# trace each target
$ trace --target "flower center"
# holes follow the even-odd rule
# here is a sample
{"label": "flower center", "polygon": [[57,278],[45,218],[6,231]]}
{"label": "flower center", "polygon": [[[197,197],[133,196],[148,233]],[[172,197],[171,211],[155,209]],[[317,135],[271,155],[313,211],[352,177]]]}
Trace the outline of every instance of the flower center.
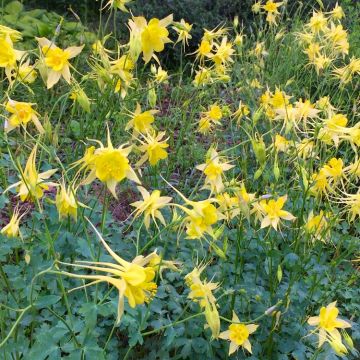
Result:
{"label": "flower center", "polygon": [[247,328],[244,324],[231,324],[229,328],[230,332],[229,339],[234,342],[238,345],[241,345],[247,340],[249,336],[249,332]]}

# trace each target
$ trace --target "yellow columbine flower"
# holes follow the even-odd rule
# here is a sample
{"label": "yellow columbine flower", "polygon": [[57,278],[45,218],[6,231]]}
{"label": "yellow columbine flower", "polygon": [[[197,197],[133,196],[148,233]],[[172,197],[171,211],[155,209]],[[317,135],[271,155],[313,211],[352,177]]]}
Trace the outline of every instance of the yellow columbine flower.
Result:
{"label": "yellow columbine flower", "polygon": [[24,56],[25,52],[17,50],[13,48],[13,43],[9,34],[5,36],[0,36],[0,68],[4,68],[7,77],[10,83],[11,81],[11,74],[13,70],[16,66],[16,62]]}
{"label": "yellow columbine flower", "polygon": [[237,351],[239,347],[243,347],[245,349],[252,354],[252,349],[251,344],[249,340],[249,335],[253,333],[258,329],[258,325],[252,324],[242,324],[239,319],[235,312],[233,312],[232,323],[226,331],[220,333],[219,338],[230,341],[229,354],[230,355]]}
{"label": "yellow columbine flower", "polygon": [[125,127],[125,130],[128,130],[133,129],[133,135],[150,133],[153,129],[152,124],[155,120],[154,115],[159,111],[155,110],[150,110],[142,112],[141,107],[139,103],[137,103],[137,105],[136,109],[134,113],[132,113],[132,117]]}
{"label": "yellow columbine flower", "polygon": [[330,237],[330,228],[327,217],[323,211],[321,210],[319,214],[315,216],[312,210],[309,215],[306,223],[304,226],[306,232],[312,235],[314,239],[316,239],[320,240],[324,242]]}
{"label": "yellow columbine flower", "polygon": [[357,216],[360,218],[360,191],[359,193],[353,194],[346,194],[341,198],[339,199],[341,203],[344,203],[349,212],[349,220],[350,222],[354,221]]}
{"label": "yellow columbine flower", "polygon": [[0,38],[5,38],[9,37],[10,38],[12,42],[16,42],[20,40],[22,40],[22,34],[18,31],[3,25],[0,25]]}
{"label": "yellow columbine flower", "polygon": [[331,190],[330,185],[328,181],[328,177],[324,169],[322,169],[324,168],[320,169],[318,173],[314,173],[311,178],[312,182],[312,185],[310,189],[310,193],[315,196],[319,197],[323,194],[325,194],[329,191]]}
{"label": "yellow columbine flower", "polygon": [[165,137],[165,132],[159,132],[157,135],[154,131],[152,134],[148,133],[147,135],[142,135],[142,139],[138,138],[138,141],[142,144],[137,148],[144,154],[140,160],[138,161],[137,166],[141,166],[145,162],[148,160],[151,166],[155,166],[160,160],[164,160],[168,157],[168,153],[165,149],[169,147],[167,143],[168,138],[161,140]]}
{"label": "yellow columbine flower", "polygon": [[290,141],[288,140],[284,137],[278,134],[276,134],[274,144],[274,148],[275,146],[276,151],[281,152],[287,152],[290,146]]}
{"label": "yellow columbine flower", "polygon": [[167,43],[173,42],[168,37],[169,33],[167,28],[173,21],[173,15],[170,15],[161,20],[154,18],[147,22],[144,17],[134,17],[129,21],[130,37],[129,45],[130,47],[130,54],[135,62],[142,51],[145,63],[148,63],[153,56],[157,61],[158,59],[154,52],[160,52],[164,50],[166,42]]}
{"label": "yellow columbine flower", "polygon": [[167,83],[167,81],[169,78],[167,71],[165,71],[160,65],[157,69],[156,67],[157,66],[153,64],[151,67],[151,71],[154,76],[154,78],[155,82],[159,84],[163,83]]}
{"label": "yellow columbine flower", "polygon": [[74,86],[73,90],[70,95],[69,98],[73,100],[73,101],[78,103],[84,111],[90,113],[90,109],[91,103],[88,97],[82,88],[78,85],[77,85],[75,86]]}
{"label": "yellow columbine flower", "polygon": [[213,46],[213,44],[209,42],[211,41],[205,40],[203,39],[199,45],[198,49],[196,50],[194,54],[196,54],[196,59],[200,59],[200,63],[203,63],[205,58],[206,57],[210,57]]}
{"label": "yellow columbine flower", "polygon": [[232,47],[232,43],[228,41],[226,36],[224,36],[219,46],[216,42],[214,45],[214,49],[215,53],[208,56],[214,62],[217,67],[221,65],[226,65],[229,63],[233,62],[233,61],[232,57],[235,51]]}
{"label": "yellow columbine flower", "polygon": [[159,190],[154,190],[151,194],[144,188],[138,185],[138,190],[139,190],[144,200],[131,203],[130,205],[136,208],[134,216],[135,218],[141,216],[139,215],[144,214],[144,224],[148,230],[150,226],[150,219],[152,218],[155,223],[157,218],[165,227],[166,223],[165,220],[160,210],[166,206],[168,206],[172,199],[171,197],[160,196],[161,194]]}
{"label": "yellow columbine flower", "polygon": [[343,329],[352,327],[350,323],[344,320],[338,318],[339,311],[336,305],[336,301],[331,303],[326,307],[321,307],[319,316],[311,317],[308,320],[308,324],[312,326],[316,326],[319,330],[319,342],[318,347],[321,347],[327,339],[327,335],[331,336],[331,338],[341,342],[341,335],[337,328]]}
{"label": "yellow columbine flower", "polygon": [[23,216],[27,214],[26,213],[25,211],[21,216],[17,207],[16,207],[8,224],[3,227],[0,231],[0,233],[7,237],[12,238],[19,237],[17,236],[21,235],[19,227],[20,221]]}
{"label": "yellow columbine flower", "polygon": [[272,0],[268,0],[265,5],[262,6],[262,8],[266,11],[270,13],[279,13],[277,8],[281,6],[283,2],[279,2],[277,3]]}
{"label": "yellow columbine flower", "polygon": [[348,37],[347,32],[340,23],[338,26],[333,23],[331,23],[329,28],[326,29],[325,36],[326,40],[330,41],[331,44],[335,52],[339,52],[344,55],[347,55],[349,50],[349,43],[347,37]]}
{"label": "yellow columbine flower", "polygon": [[234,218],[240,214],[240,201],[238,197],[236,196],[230,196],[229,193],[225,192],[224,193],[218,194],[216,197],[217,203],[219,204],[219,208],[218,209],[221,213],[225,215],[227,221],[229,221]]}
{"label": "yellow columbine flower", "polygon": [[212,73],[210,69],[204,67],[200,67],[199,70],[196,70],[196,73],[193,83],[195,87],[203,86],[210,83],[212,80]]}
{"label": "yellow columbine flower", "polygon": [[287,195],[281,197],[276,200],[272,199],[268,200],[260,200],[260,206],[264,213],[264,217],[261,223],[261,228],[265,228],[271,225],[276,231],[281,219],[292,221],[296,219],[291,213],[282,209],[287,199]]}
{"label": "yellow columbine flower", "polygon": [[159,52],[163,51],[166,43],[170,43],[171,41],[168,37],[169,33],[166,27],[170,25],[173,21],[173,16],[169,14],[169,16],[161,20],[154,18],[150,20],[143,30],[141,34],[141,42],[144,59],[145,63],[149,62],[153,56],[155,52]]}
{"label": "yellow columbine flower", "polygon": [[42,134],[45,132],[38,118],[38,114],[32,107],[34,104],[33,103],[19,102],[10,99],[5,105],[5,109],[12,115],[6,120],[4,128],[7,133],[21,125],[25,127],[31,121],[32,121],[40,134]]}
{"label": "yellow columbine flower", "polygon": [[289,100],[291,97],[292,96],[288,96],[284,91],[282,91],[278,88],[276,88],[275,92],[271,97],[269,102],[272,106],[275,109],[284,108],[289,104]]}
{"label": "yellow columbine flower", "polygon": [[154,268],[150,266],[146,266],[152,259],[152,254],[146,257],[140,256],[136,257],[132,262],[128,262],[117,255],[108,245],[94,226],[90,223],[95,232],[105,248],[115,261],[115,263],[87,261],[79,261],[73,264],[59,262],[60,264],[102,272],[107,275],[93,274],[95,275],[77,274],[61,271],[61,274],[76,278],[87,280],[92,280],[91,282],[73,289],[74,290],[102,282],[105,282],[113,286],[119,291],[119,295],[117,319],[118,324],[124,311],[124,299],[127,298],[129,304],[132,308],[150,301],[156,293],[157,287],[156,283],[153,281],[155,277],[155,272]]}
{"label": "yellow columbine flower", "polygon": [[77,216],[78,205],[82,207],[87,207],[75,199],[77,189],[70,186],[67,189],[63,181],[58,188],[55,200],[56,207],[58,211],[59,216],[59,220],[66,218],[69,216],[73,218],[76,222]]}
{"label": "yellow columbine flower", "polygon": [[237,119],[240,120],[240,118],[245,117],[243,116],[248,116],[250,113],[249,107],[246,105],[241,102],[243,101],[240,101],[237,109],[233,114],[232,116]]}
{"label": "yellow columbine flower", "polygon": [[224,172],[229,170],[235,166],[231,165],[222,159],[222,158],[214,148],[210,148],[207,154],[206,158],[206,163],[197,166],[195,167],[206,175],[204,188],[210,188],[211,192],[220,193],[224,189],[224,185],[222,179]]}
{"label": "yellow columbine flower", "polygon": [[[116,185],[125,178],[127,178],[139,184],[141,183],[136,174],[129,164],[128,156],[133,146],[125,147],[121,144],[118,148],[114,148],[111,142],[110,133],[108,128],[107,140],[108,144],[106,148],[99,140],[100,147],[89,153],[87,158],[85,157],[81,160],[84,164],[86,168],[90,170],[90,172],[85,180],[83,180],[82,184],[89,184],[97,178],[102,182],[106,184],[107,187],[114,197],[117,198],[116,191]],[[78,161],[76,164],[80,164]]]}
{"label": "yellow columbine flower", "polygon": [[21,171],[20,181],[8,187],[4,192],[4,193],[13,188],[17,187],[18,196],[20,197],[21,201],[31,201],[35,199],[39,199],[43,196],[44,190],[48,190],[50,186],[57,186],[57,184],[52,182],[47,182],[43,181],[50,178],[58,169],[53,169],[40,173],[37,172],[35,162],[37,149],[37,145],[35,145],[31,152],[26,164],[25,169]]}
{"label": "yellow columbine flower", "polygon": [[212,292],[216,290],[220,284],[216,283],[199,280],[201,279],[195,279],[197,280],[190,285],[190,290],[191,290],[188,296],[188,298],[195,302],[198,302],[201,307],[204,308],[208,302],[214,303],[217,301],[216,300]]}
{"label": "yellow columbine flower", "polygon": [[126,96],[128,88],[130,87],[133,80],[133,76],[132,71],[135,65],[129,54],[125,54],[118,59],[111,62],[110,73],[118,76],[119,78],[116,84],[115,88],[115,92],[120,92],[123,99]]}
{"label": "yellow columbine flower", "polygon": [[335,183],[344,176],[343,161],[341,158],[337,159],[338,158],[333,158],[328,161],[328,162],[323,168],[326,176],[331,178],[334,182]]}
{"label": "yellow columbine flower", "polygon": [[313,14],[308,24],[307,25],[311,30],[314,33],[318,33],[326,28],[327,24],[327,20],[326,18],[322,12],[317,12],[313,11]]}
{"label": "yellow columbine flower", "polygon": [[43,37],[44,38],[36,38],[41,48],[41,51],[44,58],[44,63],[46,67],[46,72],[44,75],[48,89],[52,88],[60,79],[62,76],[69,85],[71,81],[70,67],[69,60],[79,55],[85,45],[79,46],[75,46],[69,47],[64,50],[57,47],[54,43],[47,39]]}
{"label": "yellow columbine flower", "polygon": [[318,138],[326,144],[330,145],[334,144],[337,148],[338,147],[342,135],[346,134],[349,131],[346,127],[348,121],[345,115],[341,114],[331,114],[329,118],[323,120],[323,125],[320,129],[318,134]]}
{"label": "yellow columbine flower", "polygon": [[335,20],[340,20],[345,17],[345,14],[341,6],[338,5],[338,1],[333,9],[334,10],[329,11],[328,14],[330,17],[331,18]]}
{"label": "yellow columbine flower", "polygon": [[21,82],[30,84],[34,82],[37,77],[37,73],[35,69],[34,65],[30,65],[30,59],[28,59],[24,62],[20,63],[14,73],[15,78],[16,78],[21,81]]}
{"label": "yellow columbine flower", "polygon": [[128,12],[128,10],[125,6],[133,0],[109,0],[104,7],[104,9],[107,7],[111,8],[118,9],[124,12]]}
{"label": "yellow columbine flower", "polygon": [[172,23],[175,25],[172,28],[177,32],[178,36],[176,43],[181,42],[182,42],[183,46],[188,45],[188,40],[192,38],[191,34],[190,36],[190,32],[191,30],[193,25],[188,23],[183,19],[181,19],[180,22],[176,22]]}
{"label": "yellow columbine flower", "polygon": [[360,75],[360,58],[351,57],[349,64],[345,65],[345,66],[340,68],[336,68],[333,72],[336,77],[339,78],[342,84],[346,84],[350,82],[355,74]]}
{"label": "yellow columbine flower", "polygon": [[204,134],[208,133],[211,129],[213,124],[220,124],[220,120],[221,120],[223,116],[221,108],[216,104],[212,104],[214,105],[211,105],[208,111],[204,112],[201,113],[201,118],[199,122],[198,131]]}

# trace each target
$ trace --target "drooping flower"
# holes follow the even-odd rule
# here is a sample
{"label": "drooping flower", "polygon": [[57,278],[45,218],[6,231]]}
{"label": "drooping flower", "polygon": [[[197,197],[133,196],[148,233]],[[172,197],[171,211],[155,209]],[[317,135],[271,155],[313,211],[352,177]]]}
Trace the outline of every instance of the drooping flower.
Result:
{"label": "drooping flower", "polygon": [[66,218],[69,216],[73,218],[76,222],[77,216],[78,206],[87,207],[76,199],[76,193],[77,189],[70,185],[67,189],[64,180],[58,188],[55,200],[56,207],[58,211],[59,216],[59,220]]}
{"label": "drooping flower", "polygon": [[124,12],[128,12],[128,10],[125,6],[133,0],[109,0],[104,7],[104,10],[106,7],[111,8],[118,9]]}
{"label": "drooping flower", "polygon": [[47,85],[48,89],[52,88],[60,79],[62,76],[66,82],[70,84],[71,82],[70,65],[69,60],[79,55],[85,45],[79,46],[73,46],[69,47],[64,50],[58,47],[51,41],[43,37],[41,38],[36,38],[40,46],[43,59],[43,63],[46,68],[42,75]]}
{"label": "drooping flower", "polygon": [[258,325],[252,324],[245,324],[241,323],[238,317],[235,312],[233,312],[232,323],[226,331],[220,333],[219,338],[221,339],[230,341],[229,351],[229,355],[233,354],[236,351],[241,347],[245,348],[248,352],[252,353],[252,349],[251,344],[249,340],[249,336],[257,330]]}
{"label": "drooping flower", "polygon": [[133,76],[132,71],[135,65],[129,54],[124,54],[118,59],[111,62],[110,73],[118,77],[115,88],[115,92],[119,92],[124,99],[133,80]]}
{"label": "drooping flower", "polygon": [[90,113],[90,110],[91,104],[90,100],[83,89],[78,85],[75,85],[69,97],[71,99],[75,102],[79,104],[82,109],[87,112]]}
{"label": "drooping flower", "polygon": [[315,215],[313,211],[311,211],[308,217],[306,224],[304,225],[305,231],[309,234],[315,239],[325,242],[330,236],[330,228],[329,224],[328,219],[325,213],[321,210],[319,214]]}
{"label": "drooping flower", "polygon": [[334,339],[341,342],[341,335],[338,329],[350,328],[351,324],[348,322],[339,318],[338,317],[339,311],[336,305],[336,301],[331,303],[325,307],[321,307],[319,316],[311,317],[308,320],[308,324],[312,326],[316,326],[319,331],[318,335],[319,339],[318,347],[321,347],[326,340],[327,340],[329,335]]}
{"label": "drooping flower", "polygon": [[224,185],[222,179],[224,172],[229,170],[235,166],[229,164],[226,160],[224,161],[223,157],[219,155],[215,148],[211,147],[207,153],[206,159],[206,163],[197,166],[195,167],[206,175],[204,188],[210,188],[211,192],[220,193],[224,189]]}
{"label": "drooping flower", "polygon": [[342,84],[346,84],[350,82],[352,79],[354,75],[360,75],[360,58],[351,57],[350,62],[346,65],[342,67],[336,68],[333,72],[336,77],[339,78]]}
{"label": "drooping flower", "polygon": [[192,271],[185,276],[186,283],[190,289],[189,293],[188,298],[197,303],[199,303],[200,307],[204,309],[204,313],[207,324],[204,328],[209,327],[212,333],[212,338],[214,339],[218,338],[220,331],[220,319],[219,314],[217,308],[217,304],[216,299],[213,293],[219,286],[220,284],[209,281],[203,280],[202,281],[200,277],[206,266],[204,265],[199,267],[195,267]]}
{"label": "drooping flower", "polygon": [[276,231],[281,220],[282,219],[292,221],[296,219],[291,213],[282,209],[287,199],[287,195],[280,197],[276,200],[272,199],[268,200],[261,200],[259,204],[262,209],[264,213],[264,217],[261,223],[261,228],[265,228],[271,225]]}
{"label": "drooping flower", "polygon": [[[119,295],[117,317],[117,323],[119,323],[124,311],[124,301],[126,297],[131,308],[135,308],[138,305],[150,302],[155,295],[157,290],[157,286],[154,280],[156,272],[152,266],[147,266],[153,257],[151,253],[148,257],[138,256],[131,262],[126,261],[116,254],[105,241],[97,230],[89,220],[89,222],[94,231],[107,251],[115,261],[115,263],[110,262],[78,261],[72,264],[60,262],[58,263],[79,268],[93,270],[101,273],[92,275],[84,274],[78,274],[61,271],[60,274],[85,280],[93,280],[90,282],[71,290],[75,290],[103,282],[105,282],[113,286],[119,291]],[[100,274],[105,272],[105,275]]]}
{"label": "drooping flower", "polygon": [[25,127],[28,123],[32,121],[40,134],[43,134],[45,131],[38,118],[38,113],[31,107],[36,104],[24,102],[20,102],[9,99],[5,105],[5,109],[12,115],[6,120],[4,128],[7,133],[21,125]]}
{"label": "drooping flower", "polygon": [[34,82],[37,77],[37,73],[34,65],[30,65],[30,59],[28,59],[24,62],[21,62],[12,72],[12,77],[17,80],[23,83],[30,84]]}
{"label": "drooping flower", "polygon": [[180,22],[174,22],[173,25],[175,26],[171,27],[177,32],[178,36],[176,43],[181,42],[185,49],[185,45],[188,45],[188,40],[192,38],[191,34],[190,33],[191,30],[193,25],[188,23],[183,19],[181,19]]}
{"label": "drooping flower", "polygon": [[138,185],[138,189],[143,197],[143,201],[137,201],[130,204],[132,206],[136,208],[134,216],[135,218],[141,216],[139,215],[144,214],[144,224],[148,230],[150,226],[150,222],[151,218],[156,224],[156,219],[160,220],[160,221],[165,227],[166,223],[165,220],[160,210],[166,206],[168,206],[172,199],[171,197],[164,196],[160,196],[161,194],[159,190],[154,190],[151,194],[144,188]]}
{"label": "drooping flower", "polygon": [[13,188],[17,188],[18,195],[22,201],[31,201],[42,198],[44,190],[48,190],[50,186],[57,186],[57,184],[52,182],[47,182],[43,181],[50,178],[58,169],[53,169],[40,173],[37,172],[35,161],[36,159],[37,145],[35,145],[31,152],[27,162],[24,170],[20,169],[21,173],[20,177],[21,179],[20,181],[8,187],[4,192],[6,192]]}
{"label": "drooping flower", "polygon": [[18,207],[16,207],[8,224],[3,227],[0,231],[0,233],[7,237],[11,238],[12,237],[14,238],[19,236],[20,235],[21,235],[19,227],[20,221],[23,216],[26,215],[26,211],[20,215],[20,213]]}

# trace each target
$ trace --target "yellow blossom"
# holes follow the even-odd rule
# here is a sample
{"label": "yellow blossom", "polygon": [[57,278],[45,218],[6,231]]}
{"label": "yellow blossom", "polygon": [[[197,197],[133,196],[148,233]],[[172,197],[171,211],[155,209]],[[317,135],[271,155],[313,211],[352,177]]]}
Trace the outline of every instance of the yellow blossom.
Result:
{"label": "yellow blossom", "polygon": [[338,20],[340,20],[345,17],[345,14],[341,6],[338,5],[338,1],[333,9],[334,10],[329,11],[328,14],[329,15],[331,19]]}
{"label": "yellow blossom", "polygon": [[105,275],[99,274],[78,274],[61,271],[60,274],[85,280],[91,280],[91,282],[71,290],[74,290],[100,283],[105,282],[113,286],[118,290],[119,294],[117,317],[117,323],[119,323],[124,311],[124,301],[126,297],[130,307],[134,308],[138,305],[150,302],[155,295],[158,287],[154,281],[155,275],[155,271],[153,267],[147,266],[153,257],[153,253],[146,257],[138,256],[131,262],[124,260],[115,253],[105,241],[95,227],[90,223],[97,236],[107,251],[115,261],[115,263],[110,262],[78,261],[72,264],[68,263],[59,262],[60,264],[84,269],[92,270],[105,273]]}
{"label": "yellow blossom", "polygon": [[100,141],[96,141],[99,143],[100,147],[96,149],[93,149],[91,153],[88,153],[88,158],[84,157],[80,162],[76,162],[77,165],[84,164],[90,171],[85,180],[83,180],[82,184],[89,184],[97,178],[102,182],[106,184],[107,187],[114,197],[117,198],[116,191],[116,187],[118,183],[127,178],[139,184],[140,184],[140,181],[129,163],[128,156],[131,151],[132,147],[125,147],[125,144],[121,145],[117,148],[114,148],[111,142],[110,133],[108,128],[107,135],[107,140],[108,144],[106,148]]}
{"label": "yellow blossom", "polygon": [[154,190],[151,194],[143,187],[139,186],[138,188],[144,200],[131,203],[130,205],[136,208],[134,216],[138,217],[142,214],[144,214],[144,223],[147,229],[149,230],[151,217],[156,224],[156,219],[159,219],[161,223],[165,226],[166,225],[165,220],[163,216],[159,210],[167,206],[168,206],[172,199],[171,197],[160,196],[160,190]]}
{"label": "yellow blossom", "polygon": [[188,40],[192,38],[192,36],[190,34],[193,25],[188,23],[183,19],[182,18],[180,22],[174,22],[173,25],[175,26],[171,27],[177,32],[178,36],[176,43],[181,42],[182,42],[183,46],[188,45]]}
{"label": "yellow blossom", "polygon": [[21,171],[20,181],[8,187],[4,192],[6,192],[13,188],[17,188],[18,195],[22,201],[31,201],[35,199],[41,199],[44,193],[44,190],[48,190],[50,186],[57,186],[57,184],[52,182],[48,182],[44,181],[50,178],[58,169],[52,169],[41,173],[37,173],[35,161],[36,159],[37,145],[35,145],[31,152],[26,164],[25,169]]}
{"label": "yellow blossom", "polygon": [[155,166],[160,160],[165,160],[168,156],[167,151],[164,149],[168,148],[167,139],[163,139],[165,135],[165,132],[160,132],[157,134],[155,132],[145,135],[142,134],[142,139],[138,138],[141,143],[138,147],[140,151],[144,153],[143,157],[138,161],[137,166],[141,166],[144,162],[148,160],[151,166]]}
{"label": "yellow blossom", "polygon": [[21,32],[18,31],[3,25],[0,25],[0,38],[5,38],[9,37],[12,42],[16,42],[22,39],[22,37]]}
{"label": "yellow blossom", "polygon": [[235,312],[233,312],[232,323],[226,331],[220,333],[219,338],[230,341],[229,351],[229,355],[233,354],[239,347],[243,347],[245,349],[252,354],[252,349],[251,344],[249,340],[249,336],[257,330],[258,325],[252,324],[242,324],[239,319]]}
{"label": "yellow blossom", "polygon": [[118,9],[124,12],[128,12],[128,10],[125,6],[133,0],[109,0],[104,7],[105,8],[107,7],[111,8]]}
{"label": "yellow blossom", "polygon": [[44,63],[46,67],[46,72],[44,76],[48,89],[52,88],[60,79],[62,76],[66,82],[70,84],[71,82],[70,65],[69,60],[79,55],[82,50],[84,46],[73,46],[69,47],[64,50],[59,48],[51,41],[43,37],[44,38],[36,38],[41,48],[42,55],[44,58]]}
{"label": "yellow blossom", "polygon": [[16,207],[8,224],[3,227],[0,231],[0,233],[7,237],[12,238],[19,237],[17,236],[21,235],[19,227],[20,221],[23,216],[27,214],[26,213],[25,211],[21,216],[17,207]]}
{"label": "yellow blossom", "polygon": [[152,125],[152,124],[155,120],[154,115],[159,111],[155,110],[150,110],[142,112],[141,109],[139,102],[137,105],[136,109],[134,113],[132,113],[132,117],[130,121],[126,124],[125,130],[133,129],[133,135],[141,134],[145,134],[150,132],[153,130]]}
{"label": "yellow blossom", "polygon": [[5,74],[11,83],[11,74],[13,70],[16,66],[17,61],[18,61],[24,56],[25,52],[17,50],[13,48],[13,43],[9,34],[5,36],[0,36],[0,68],[5,68]]}
{"label": "yellow blossom", "polygon": [[9,99],[9,101],[5,105],[5,109],[12,115],[5,121],[5,130],[7,133],[21,125],[25,127],[28,123],[32,121],[40,134],[44,134],[44,129],[41,124],[38,118],[38,113],[31,107],[36,104],[20,102]]}
{"label": "yellow blossom", "polygon": [[77,214],[78,206],[87,207],[75,199],[77,189],[70,186],[67,189],[63,181],[58,188],[55,200],[56,207],[58,211],[59,216],[59,220],[66,218],[69,216],[73,218],[76,222],[77,218]]}
{"label": "yellow blossom", "polygon": [[310,27],[311,31],[315,33],[318,33],[326,28],[327,24],[327,20],[323,13],[321,12],[317,12],[313,11],[313,14],[308,24],[308,27]]}
{"label": "yellow blossom", "polygon": [[346,65],[340,68],[336,68],[333,72],[336,77],[340,79],[341,83],[346,84],[350,82],[355,74],[360,75],[360,58],[351,57],[349,64]]}
{"label": "yellow blossom", "polygon": [[341,335],[338,329],[349,328],[351,327],[351,324],[344,320],[338,318],[339,311],[336,305],[336,301],[331,303],[326,307],[321,307],[319,316],[311,317],[308,320],[308,324],[312,326],[316,326],[319,330],[319,342],[318,347],[321,347],[326,340],[328,335],[337,340],[337,341],[341,341]]}
{"label": "yellow blossom", "polygon": [[290,146],[290,141],[285,138],[282,136],[278,134],[276,134],[274,144],[274,148],[275,146],[276,151],[281,152],[287,152]]}
{"label": "yellow blossom", "polygon": [[292,221],[296,219],[291,213],[282,209],[287,199],[287,195],[281,197],[276,200],[272,199],[268,200],[260,200],[260,206],[264,214],[263,219],[261,223],[261,228],[265,228],[271,225],[276,231],[281,220],[282,219]]}
{"label": "yellow blossom", "polygon": [[222,159],[222,158],[214,148],[210,148],[207,154],[207,158],[206,163],[196,166],[196,168],[204,173],[206,177],[205,180],[205,184],[204,188],[210,188],[211,192],[220,193],[224,188],[222,179],[224,172],[229,170],[235,166],[231,165]]}
{"label": "yellow blossom", "polygon": [[318,239],[319,240],[324,241],[328,239],[330,235],[330,229],[327,217],[323,211],[321,210],[319,214],[315,216],[312,210],[309,215],[306,223],[304,226],[306,232],[312,235],[314,239]]}

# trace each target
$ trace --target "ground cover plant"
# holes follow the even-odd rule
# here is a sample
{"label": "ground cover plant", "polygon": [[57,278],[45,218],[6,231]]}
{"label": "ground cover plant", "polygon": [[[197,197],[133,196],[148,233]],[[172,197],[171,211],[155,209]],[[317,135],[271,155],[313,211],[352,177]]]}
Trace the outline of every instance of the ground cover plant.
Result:
{"label": "ground cover plant", "polygon": [[[360,70],[358,5],[341,4],[259,1],[249,6],[255,20],[245,28],[238,16],[211,29],[202,29],[200,42],[188,51],[195,25],[172,14],[162,18],[147,19],[140,13],[129,13],[130,0],[102,1],[98,30],[89,30],[75,11],[71,20],[44,11],[28,10],[15,1],[2,7],[0,26],[1,109],[0,156],[0,359],[329,359],[355,359],[359,357],[360,330],[359,271],[360,163],[359,78]],[[178,52],[177,66],[166,70],[164,52]],[[115,20],[123,16],[128,35],[125,41],[119,39]],[[20,17],[25,17],[30,25],[18,30]]]}

